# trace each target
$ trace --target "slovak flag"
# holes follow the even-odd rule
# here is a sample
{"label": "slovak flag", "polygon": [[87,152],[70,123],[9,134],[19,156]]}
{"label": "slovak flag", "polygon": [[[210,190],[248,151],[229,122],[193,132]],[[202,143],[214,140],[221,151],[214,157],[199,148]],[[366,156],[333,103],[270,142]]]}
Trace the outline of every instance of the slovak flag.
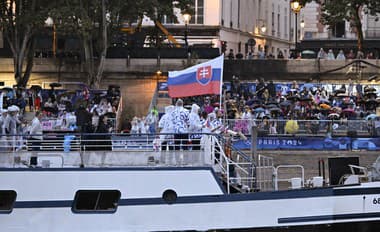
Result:
{"label": "slovak flag", "polygon": [[222,85],[223,81],[223,73],[224,55],[221,56],[203,63],[190,67],[184,70],[178,71],[172,71],[168,73],[168,90],[169,96],[173,98],[195,96],[199,95],[216,94],[221,94]]}

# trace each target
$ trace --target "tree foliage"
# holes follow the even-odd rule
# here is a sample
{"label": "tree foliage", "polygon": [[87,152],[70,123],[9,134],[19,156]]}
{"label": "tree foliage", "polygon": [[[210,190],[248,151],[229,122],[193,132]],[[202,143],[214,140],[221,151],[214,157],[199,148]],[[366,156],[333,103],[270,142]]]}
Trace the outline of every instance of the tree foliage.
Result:
{"label": "tree foliage", "polygon": [[27,83],[33,66],[34,46],[34,40],[36,32],[41,28],[45,26],[45,20],[49,17],[53,18],[55,32],[58,36],[67,35],[75,36],[81,39],[83,50],[79,53],[84,54],[82,58],[88,77],[88,82],[95,87],[100,83],[103,73],[107,50],[110,43],[110,39],[114,33],[118,33],[123,24],[131,24],[144,16],[150,17],[153,20],[160,20],[165,15],[168,17],[173,17],[173,6],[185,10],[190,8],[191,0],[180,0],[176,1],[168,0],[135,0],[131,1],[119,0],[56,0],[52,1],[46,0],[0,0],[0,27],[4,31],[4,35],[12,50],[15,66],[15,78],[17,83],[24,87]]}
{"label": "tree foliage", "polygon": [[43,27],[50,7],[51,7],[51,1],[43,0],[0,0],[0,30],[2,30],[5,38],[11,49],[14,62],[15,79],[18,86],[24,87],[28,82],[33,65],[34,49],[35,36],[37,31]]}
{"label": "tree foliage", "polygon": [[380,11],[380,0],[327,0],[325,1],[321,1],[322,9],[323,15],[322,13],[321,22],[325,25],[333,26],[337,23],[341,22],[345,20],[349,22],[351,27],[355,28],[357,34],[358,42],[358,50],[362,50],[363,42],[362,19],[362,13],[372,15],[377,15]]}

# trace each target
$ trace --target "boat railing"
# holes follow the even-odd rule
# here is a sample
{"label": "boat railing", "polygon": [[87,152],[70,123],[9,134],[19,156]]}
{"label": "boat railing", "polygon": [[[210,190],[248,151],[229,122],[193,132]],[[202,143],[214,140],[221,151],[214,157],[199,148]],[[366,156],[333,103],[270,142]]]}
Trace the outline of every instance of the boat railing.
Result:
{"label": "boat railing", "polygon": [[250,135],[252,130],[252,125],[257,125],[259,136],[285,136],[290,135],[307,136],[327,136],[325,135],[334,136],[364,136],[366,137],[375,135],[374,122],[373,120],[352,120],[342,119],[308,120],[295,120],[297,125],[287,128],[287,122],[290,120],[284,119],[274,119],[265,117],[261,119],[234,119],[226,120],[226,126],[231,129],[242,133],[245,135]]}
{"label": "boat railing", "polygon": [[274,190],[274,175],[275,171],[273,159],[272,157],[266,156],[259,154],[258,157],[256,171],[256,178],[257,186],[260,190],[261,191],[270,191]]}
{"label": "boat railing", "polygon": [[218,173],[220,173],[225,180],[227,191],[229,193],[231,193],[231,186],[235,187],[243,191],[250,191],[256,187],[255,176],[255,165],[249,159],[241,160],[241,154],[237,156],[239,160],[234,160],[230,155],[225,153],[226,149],[223,149],[223,140],[217,139],[217,136],[211,136],[211,146],[212,150],[211,155],[214,162],[214,170]]}
{"label": "boat railing", "polygon": [[32,139],[37,135],[27,135],[3,136],[0,142],[0,152],[5,154],[6,165],[0,163],[1,166],[16,166],[21,165],[47,167],[93,167],[116,166],[210,166],[223,177],[228,185],[226,189],[230,189],[230,185],[244,187],[249,190],[255,188],[256,167],[249,156],[234,148],[228,140],[219,135],[213,134],[207,134],[189,135],[182,138],[175,139],[173,134],[140,134],[136,135],[126,134],[88,134],[64,132],[66,133],[55,133],[43,134],[42,140]]}
{"label": "boat railing", "polygon": [[[290,188],[295,189],[299,188],[303,188],[305,185],[305,176],[304,167],[301,165],[278,165],[274,170],[274,177],[275,189],[276,191],[283,187],[278,184],[286,182],[291,184]],[[278,170],[283,170],[284,168],[287,172],[281,172]]]}

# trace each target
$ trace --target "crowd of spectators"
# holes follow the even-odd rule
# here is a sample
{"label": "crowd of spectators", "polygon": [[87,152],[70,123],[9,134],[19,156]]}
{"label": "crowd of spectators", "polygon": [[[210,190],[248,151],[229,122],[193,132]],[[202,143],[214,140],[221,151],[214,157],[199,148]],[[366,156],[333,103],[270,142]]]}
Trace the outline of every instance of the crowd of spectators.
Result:
{"label": "crowd of spectators", "polygon": [[115,125],[115,118],[120,99],[120,91],[118,86],[109,86],[108,90],[96,91],[89,90],[87,86],[83,85],[75,91],[59,89],[55,88],[61,85],[56,83],[49,89],[45,89],[35,86],[29,89],[19,88],[3,88],[0,92],[1,105],[0,126],[0,136],[2,143],[8,140],[7,137],[13,137],[10,146],[0,146],[3,147],[10,147],[14,149],[20,149],[23,143],[23,139],[25,135],[29,134],[33,124],[33,120],[28,122],[25,116],[25,112],[35,112],[41,122],[44,133],[53,132],[68,132],[66,131],[85,133],[106,133],[113,132]]}
{"label": "crowd of spectators", "polygon": [[245,59],[249,60],[254,59],[261,59],[259,60],[268,59],[290,59],[313,58],[331,60],[361,59],[379,59],[379,52],[375,50],[373,51],[369,51],[365,52],[361,51],[355,51],[351,49],[348,51],[344,51],[343,49],[337,50],[320,48],[320,50],[318,51],[307,50],[303,51],[293,51],[295,50],[289,52],[288,56],[285,56],[283,51],[279,49],[276,54],[269,52],[262,48],[259,48],[256,52],[252,51],[248,51],[245,55],[239,51],[235,54],[233,49],[229,49],[229,50],[226,54],[226,58],[229,60],[234,60],[234,59],[238,60]]}
{"label": "crowd of spectators", "polygon": [[[254,90],[248,88],[235,76],[225,97],[227,111],[225,116],[229,119],[253,119],[316,120],[328,120],[332,119],[339,120],[353,120],[380,119],[376,115],[376,109],[379,104],[378,91],[374,86],[366,85],[364,87],[359,83],[355,83],[350,79],[347,84],[335,85],[331,85],[331,89],[326,85],[306,83],[300,84],[294,81],[290,84],[266,82],[262,78],[254,84]],[[244,125],[240,125],[242,130],[248,130]],[[267,129],[269,130],[271,126],[268,122]]]}
{"label": "crowd of spectators", "polygon": [[[310,133],[317,133],[318,121],[331,121],[329,120],[342,121],[359,120],[366,121],[375,128],[371,129],[371,135],[380,135],[376,131],[380,130],[380,117],[376,115],[376,109],[379,105],[378,92],[380,90],[371,85],[365,85],[349,80],[347,84],[336,84],[298,83],[294,81],[291,83],[274,83],[272,80],[267,82],[262,78],[254,83],[241,82],[238,77],[234,76],[232,82],[224,84],[224,98],[221,106],[219,96],[215,95],[183,98],[185,108],[190,110],[192,102],[200,106],[200,114],[207,118],[209,114],[221,112],[222,118],[235,123],[229,127],[235,131],[246,134],[250,133],[251,119],[258,123],[259,129],[265,129],[269,134],[286,133],[285,125],[277,125],[281,122],[307,120],[315,122],[308,125],[308,129]],[[335,128],[328,128],[329,124],[326,124],[326,130],[331,130]]]}
{"label": "crowd of spectators", "polygon": [[[115,118],[116,113],[120,98],[120,91],[118,86],[110,85],[106,91],[97,91],[89,90],[88,86],[83,85],[77,91],[61,90],[56,90],[53,88],[47,91],[41,90],[35,93],[35,99],[42,98],[41,108],[40,108],[46,117],[45,118],[53,120],[54,124],[51,129],[71,130],[75,130],[76,132],[89,133],[97,132],[99,129],[99,122],[103,121],[106,118]],[[112,125],[108,123],[108,131],[112,132]]]}

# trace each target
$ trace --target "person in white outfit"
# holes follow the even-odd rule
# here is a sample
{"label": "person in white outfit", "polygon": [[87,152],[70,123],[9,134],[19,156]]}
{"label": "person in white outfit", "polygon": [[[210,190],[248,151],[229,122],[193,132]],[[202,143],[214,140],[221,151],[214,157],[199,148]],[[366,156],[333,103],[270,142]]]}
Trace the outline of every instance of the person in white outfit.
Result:
{"label": "person in white outfit", "polygon": [[[158,123],[159,132],[161,133],[160,136],[161,146],[163,147],[167,145],[171,145],[167,147],[171,150],[172,148],[171,144],[172,142],[173,137],[170,133],[174,133],[174,127],[173,122],[171,118],[171,114],[174,109],[174,105],[170,105],[165,107],[165,113],[160,119]],[[165,148],[162,150],[166,150]]]}
{"label": "person in white outfit", "polygon": [[325,59],[326,57],[326,53],[323,48],[320,48],[320,50],[317,55],[317,58],[320,59]]}
{"label": "person in white outfit", "polygon": [[210,123],[210,131],[211,133],[215,133],[219,134],[221,133],[222,125],[223,127],[222,123],[217,117],[216,113],[213,112],[213,113],[208,114],[209,119],[208,119]]}
{"label": "person in white outfit", "polygon": [[333,49],[329,49],[327,56],[327,60],[335,60],[335,56],[332,50]]}
{"label": "person in white outfit", "polygon": [[30,130],[29,132],[30,134],[30,138],[29,138],[32,142],[32,150],[34,151],[38,151],[40,150],[41,142],[43,139],[43,132],[41,122],[42,115],[40,111],[36,111],[35,114],[35,116],[31,122]]}
{"label": "person in white outfit", "polygon": [[191,112],[189,115],[189,127],[188,129],[190,134],[190,138],[192,142],[193,146],[192,147],[193,150],[200,150],[200,145],[199,147],[201,137],[202,135],[202,127],[203,127],[202,123],[200,119],[199,112],[200,107],[196,104],[193,104],[192,107]]}
{"label": "person in white outfit", "polygon": [[5,117],[4,125],[5,133],[7,134],[9,143],[11,148],[14,149],[16,149],[17,130],[18,126],[22,123],[21,122],[18,118],[18,113],[19,109],[17,106],[11,105],[13,106],[8,107],[8,114],[6,118]]}
{"label": "person in white outfit", "polygon": [[5,120],[7,116],[8,111],[5,109],[4,108],[1,112],[0,119],[0,151],[6,151],[7,149],[7,141],[5,129],[4,124],[5,124]]}
{"label": "person in white outfit", "polygon": [[176,103],[176,104],[175,108],[171,114],[171,118],[173,122],[174,126],[174,133],[175,145],[175,150],[186,149],[187,149],[188,137],[189,114],[188,110],[186,110],[183,106],[183,101],[182,99],[178,99]]}
{"label": "person in white outfit", "polygon": [[139,131],[138,118],[136,116],[132,119],[131,124],[131,129],[130,134],[134,134],[135,135],[139,133]]}
{"label": "person in white outfit", "polygon": [[344,54],[343,50],[340,50],[336,58],[336,60],[346,60],[346,58]]}

